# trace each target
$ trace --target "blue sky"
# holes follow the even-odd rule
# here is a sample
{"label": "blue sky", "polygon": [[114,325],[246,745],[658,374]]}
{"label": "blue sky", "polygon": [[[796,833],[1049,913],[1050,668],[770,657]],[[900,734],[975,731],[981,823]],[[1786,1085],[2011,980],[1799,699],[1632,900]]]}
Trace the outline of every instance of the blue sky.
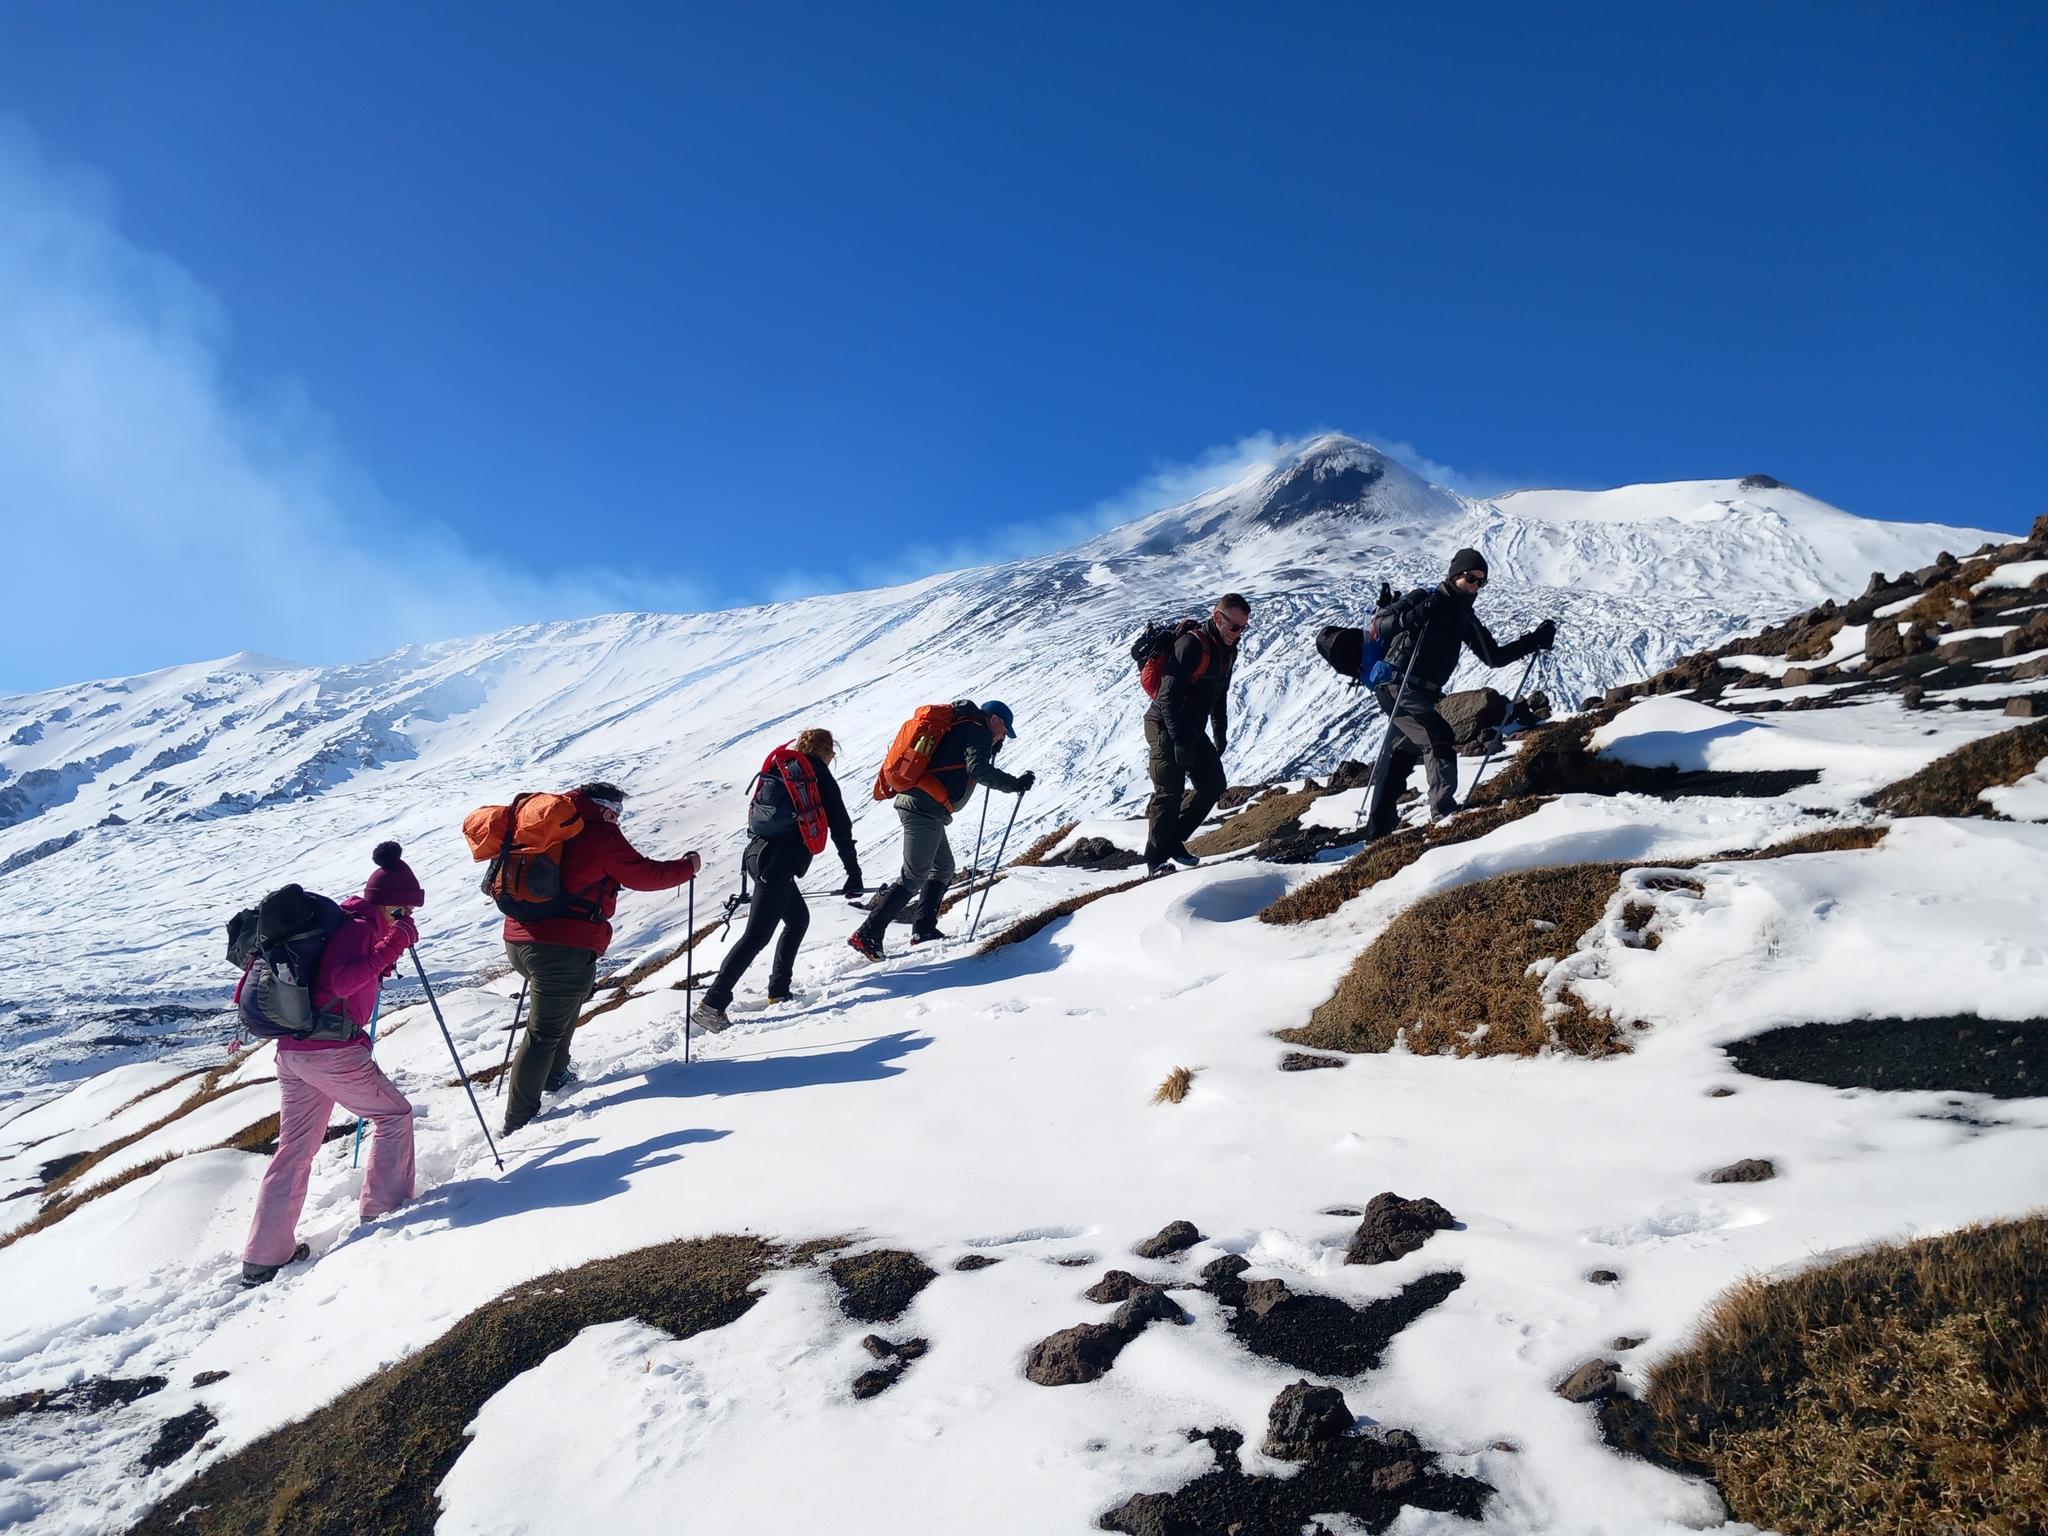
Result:
{"label": "blue sky", "polygon": [[615,606],[720,604],[836,587],[1035,546],[1276,438],[1334,427],[1406,449],[1467,490],[1768,473],[1860,514],[2021,529],[2048,505],[2037,480],[2048,338],[2048,133],[2039,106],[2048,17],[2041,4],[1601,6],[680,6],[0,4],[0,505],[17,561],[67,572],[26,592],[0,630],[0,688],[39,686],[249,648],[328,661],[497,623]]}

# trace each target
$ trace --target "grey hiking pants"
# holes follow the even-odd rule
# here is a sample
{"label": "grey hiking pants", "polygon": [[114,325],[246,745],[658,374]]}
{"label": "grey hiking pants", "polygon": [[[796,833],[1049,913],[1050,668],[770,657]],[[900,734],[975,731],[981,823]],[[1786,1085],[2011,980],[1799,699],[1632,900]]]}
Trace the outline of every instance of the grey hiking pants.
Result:
{"label": "grey hiking pants", "polygon": [[1388,759],[1367,822],[1367,838],[1376,838],[1392,830],[1397,818],[1397,801],[1418,759],[1425,763],[1431,819],[1446,817],[1457,809],[1457,772],[1455,738],[1451,728],[1438,711],[1436,699],[1412,689],[1394,713],[1396,689],[1384,686],[1377,692],[1382,708],[1391,713],[1391,727],[1384,750]]}
{"label": "grey hiking pants", "polygon": [[893,803],[902,828],[904,840],[902,870],[897,880],[889,887],[861,927],[861,932],[879,946],[891,922],[915,900],[920,904],[912,927],[922,933],[936,927],[938,911],[956,867],[947,832],[952,815],[928,796],[914,791],[896,796]]}
{"label": "grey hiking pants", "polygon": [[595,989],[597,952],[574,945],[507,942],[506,950],[513,967],[528,983],[527,1024],[511,1063],[504,1128],[508,1132],[517,1130],[537,1113],[546,1081],[569,1067],[573,1029],[582,1007]]}

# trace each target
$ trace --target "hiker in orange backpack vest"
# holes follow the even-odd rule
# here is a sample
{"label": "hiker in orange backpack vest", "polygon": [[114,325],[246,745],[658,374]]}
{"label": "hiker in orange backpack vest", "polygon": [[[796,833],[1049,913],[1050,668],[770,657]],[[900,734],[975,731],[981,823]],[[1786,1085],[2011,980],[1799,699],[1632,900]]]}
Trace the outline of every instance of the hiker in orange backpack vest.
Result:
{"label": "hiker in orange backpack vest", "polygon": [[848,943],[868,960],[881,960],[886,929],[914,900],[919,903],[912,929],[913,944],[945,937],[937,929],[938,910],[956,868],[946,829],[978,785],[1022,795],[1035,784],[1035,773],[1012,776],[993,765],[1002,743],[1015,734],[1012,711],[1004,702],[959,700],[951,704],[922,706],[899,730],[876,778],[873,799],[892,799],[905,835],[902,871]]}
{"label": "hiker in orange backpack vest", "polygon": [[743,860],[743,871],[753,879],[746,926],[725,956],[715,978],[691,1016],[695,1026],[717,1034],[731,1023],[727,1015],[738,980],[781,927],[766,987],[771,1003],[789,999],[795,958],[808,927],[809,907],[797,884],[830,838],[847,876],[841,892],[851,899],[864,889],[848,812],[830,765],[838,749],[830,731],[812,727],[768,754],[751,793],[748,823],[750,838]]}
{"label": "hiker in orange backpack vest", "polygon": [[1161,639],[1140,662],[1141,683],[1154,698],[1144,718],[1153,793],[1147,806],[1148,834],[1145,857],[1149,873],[1160,874],[1176,863],[1191,868],[1200,861],[1187,849],[1186,839],[1210,813],[1226,784],[1221,758],[1227,743],[1227,698],[1239,644],[1249,624],[1249,603],[1234,591],[1219,598],[1205,623],[1188,621],[1162,633],[1149,626],[1146,638],[1158,632]]}
{"label": "hiker in orange backpack vest", "polygon": [[520,795],[510,807],[488,806],[471,813],[463,825],[475,860],[490,860],[483,886],[505,915],[503,933],[508,959],[530,988],[527,1026],[510,1067],[504,1133],[515,1133],[539,1111],[542,1092],[558,1092],[571,1082],[570,1044],[579,1011],[595,988],[597,963],[610,944],[612,916],[620,888],[661,892],[691,881],[703,862],[694,850],[673,861],[646,858],[629,843],[618,827],[626,792],[607,782],[592,782],[563,795]]}

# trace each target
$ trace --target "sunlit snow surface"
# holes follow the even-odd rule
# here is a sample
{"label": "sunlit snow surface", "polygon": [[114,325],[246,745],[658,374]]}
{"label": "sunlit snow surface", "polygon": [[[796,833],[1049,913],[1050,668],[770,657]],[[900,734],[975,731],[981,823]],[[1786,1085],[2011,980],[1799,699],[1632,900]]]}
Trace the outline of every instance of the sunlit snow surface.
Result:
{"label": "sunlit snow surface", "polygon": [[[494,1173],[431,1018],[415,1007],[388,1015],[378,1057],[420,1105],[421,1200],[358,1230],[345,1142],[323,1151],[302,1230],[317,1258],[256,1294],[231,1289],[261,1158],[223,1151],[182,1158],[0,1254],[0,1393],[106,1372],[167,1374],[173,1386],[136,1406],[74,1421],[13,1421],[0,1509],[38,1533],[112,1529],[195,1471],[421,1345],[506,1287],[557,1267],[682,1235],[748,1230],[794,1239],[843,1232],[920,1252],[940,1275],[886,1335],[929,1337],[933,1349],[880,1398],[855,1403],[846,1388],[870,1362],[819,1271],[779,1273],[740,1322],[680,1343],[632,1321],[591,1330],[488,1402],[442,1491],[444,1532],[669,1531],[683,1509],[706,1529],[1078,1531],[1131,1493],[1177,1487],[1207,1464],[1187,1428],[1237,1427],[1254,1471],[1268,1403],[1298,1373],[1244,1352],[1207,1296],[1182,1292],[1194,1325],[1146,1331],[1099,1383],[1048,1390],[1024,1380],[1023,1354],[1048,1332],[1107,1314],[1078,1293],[1111,1265],[1164,1277],[1234,1251],[1298,1289],[1365,1301],[1444,1267],[1466,1284],[1399,1336],[1378,1370],[1341,1383],[1355,1411],[1405,1429],[1500,1490],[1478,1530],[1560,1534],[1726,1530],[1710,1490],[1603,1448],[1590,1413],[1553,1395],[1555,1381],[1622,1333],[1649,1339],[1622,1357],[1637,1380],[1732,1282],[1862,1244],[2025,1211],[2048,1185],[2048,1100],[1835,1090],[1734,1074],[1718,1045],[1776,1024],[1972,1010],[1997,1019],[2048,1015],[2048,828],[1992,822],[1902,821],[1875,850],[1695,866],[1700,893],[1631,880],[1559,970],[1585,999],[1649,1023],[1617,1060],[1354,1057],[1344,1071],[1280,1074],[1271,1030],[1303,1022],[1363,944],[1423,894],[1474,877],[1577,858],[1657,864],[1780,841],[1817,824],[1804,810],[1969,739],[1985,722],[1874,704],[1749,721],[1666,699],[1625,711],[1609,733],[1641,761],[1819,767],[1822,783],[1777,801],[1566,797],[1482,839],[1439,849],[1315,925],[1268,927],[1256,910],[1315,871],[1228,860],[1138,886],[987,960],[954,945],[868,967],[843,947],[853,913],[821,897],[790,1009],[761,1011],[743,986],[737,1025],[681,1062],[679,964],[577,1037],[582,1084],[506,1147],[508,1172]],[[1318,1213],[1389,1190],[1441,1200],[1463,1224],[1395,1265],[1344,1267],[1351,1221]],[[86,1146],[153,1069],[132,1067],[0,1126],[0,1155],[32,1139]],[[162,1474],[129,1471],[157,1422],[197,1400],[220,1416],[219,1443]],[[472,1066],[495,1058],[512,999],[502,983],[445,996],[447,1018]],[[1125,876],[1026,868],[993,888],[991,925]],[[1208,1235],[1179,1265],[1133,1259],[1131,1244],[1177,1217]],[[1743,1156],[1776,1161],[1773,1182],[1716,1187],[1702,1175]],[[1623,901],[1655,904],[1656,949],[1622,942]],[[1152,1107],[1151,1089],[1176,1065],[1199,1069],[1185,1103]],[[1401,1532],[1476,1528],[1411,1510]],[[1003,1261],[973,1274],[950,1267],[970,1251]]]}

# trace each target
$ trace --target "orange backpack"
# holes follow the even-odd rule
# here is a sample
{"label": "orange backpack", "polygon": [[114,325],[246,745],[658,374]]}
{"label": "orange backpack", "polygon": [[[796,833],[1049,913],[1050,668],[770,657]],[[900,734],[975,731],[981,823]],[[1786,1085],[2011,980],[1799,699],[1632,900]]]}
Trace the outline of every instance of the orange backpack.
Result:
{"label": "orange backpack", "polygon": [[877,802],[914,789],[922,789],[951,811],[951,800],[932,776],[932,758],[942,740],[960,718],[951,703],[920,706],[898,731],[882,761],[872,792]]}
{"label": "orange backpack", "polygon": [[525,921],[564,916],[595,917],[596,904],[563,888],[561,860],[567,844],[584,830],[582,818],[571,795],[531,792],[516,796],[511,804],[483,806],[467,815],[462,827],[474,861],[490,860],[480,886],[506,916]]}

